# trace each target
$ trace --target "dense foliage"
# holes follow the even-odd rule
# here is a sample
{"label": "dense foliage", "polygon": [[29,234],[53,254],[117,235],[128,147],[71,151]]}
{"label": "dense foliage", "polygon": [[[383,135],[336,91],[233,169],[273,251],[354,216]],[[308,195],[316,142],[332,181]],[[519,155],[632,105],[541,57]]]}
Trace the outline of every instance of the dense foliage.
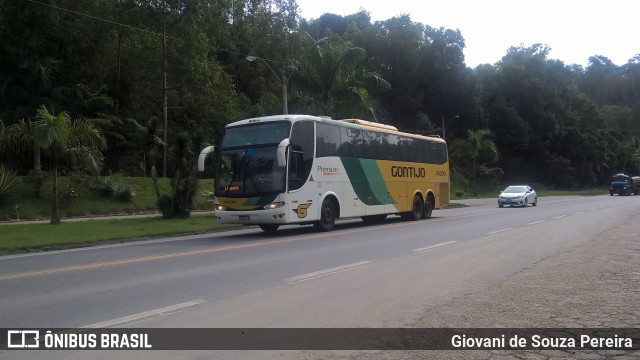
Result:
{"label": "dense foliage", "polygon": [[[103,174],[118,172],[138,176],[149,175],[154,165],[167,176],[186,171],[170,150],[180,146],[179,134],[193,134],[212,143],[226,123],[248,117],[282,113],[283,82],[288,95],[289,112],[359,118],[387,123],[406,131],[440,134],[446,129],[446,139],[451,143],[452,167],[470,179],[499,176],[511,181],[539,182],[566,188],[604,184],[614,172],[640,173],[640,54],[619,67],[604,56],[594,54],[585,68],[549,58],[549,49],[544,45],[511,47],[500,62],[469,68],[464,61],[465,36],[457,30],[430,27],[404,16],[373,22],[365,11],[347,16],[326,14],[317,19],[301,19],[294,0],[14,0],[0,4],[0,118],[6,127],[34,118],[42,104],[54,115],[64,111],[74,119],[88,119],[101,129],[107,141]],[[1,145],[0,161],[25,174],[34,168],[34,150],[12,151]],[[472,138],[479,134],[496,145],[492,156],[473,153]],[[49,171],[51,154],[42,153],[42,166]],[[169,152],[166,167],[157,147]],[[246,61],[250,54],[260,61]]]}

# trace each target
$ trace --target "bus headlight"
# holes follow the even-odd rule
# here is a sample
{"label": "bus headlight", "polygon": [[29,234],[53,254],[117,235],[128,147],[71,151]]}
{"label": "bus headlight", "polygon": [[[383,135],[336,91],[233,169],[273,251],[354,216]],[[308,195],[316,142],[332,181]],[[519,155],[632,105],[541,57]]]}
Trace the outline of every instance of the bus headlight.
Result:
{"label": "bus headlight", "polygon": [[226,211],[227,207],[223,205],[219,204],[215,204],[214,206],[214,210],[217,211]]}
{"label": "bus headlight", "polygon": [[281,207],[285,205],[285,202],[279,201],[281,202],[274,202],[263,206],[264,209],[267,210],[276,209]]}

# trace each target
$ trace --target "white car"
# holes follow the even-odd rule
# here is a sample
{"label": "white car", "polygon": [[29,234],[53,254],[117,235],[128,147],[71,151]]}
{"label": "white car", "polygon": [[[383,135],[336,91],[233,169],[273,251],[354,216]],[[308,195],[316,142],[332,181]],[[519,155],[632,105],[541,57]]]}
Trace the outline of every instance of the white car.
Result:
{"label": "white car", "polygon": [[498,198],[498,205],[501,209],[505,205],[527,207],[528,203],[535,207],[537,204],[537,194],[534,189],[527,185],[518,185],[514,186],[510,186],[501,192]]}

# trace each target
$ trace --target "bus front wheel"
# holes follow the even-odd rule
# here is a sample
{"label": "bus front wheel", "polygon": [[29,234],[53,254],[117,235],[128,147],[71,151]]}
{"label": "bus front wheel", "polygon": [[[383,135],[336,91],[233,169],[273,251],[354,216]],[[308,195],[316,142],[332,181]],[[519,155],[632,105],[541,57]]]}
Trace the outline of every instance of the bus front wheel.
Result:
{"label": "bus front wheel", "polygon": [[276,231],[279,227],[279,225],[275,224],[263,224],[258,226],[264,231],[268,233],[272,233]]}
{"label": "bus front wheel", "polygon": [[325,199],[322,204],[320,211],[320,218],[315,224],[316,229],[326,232],[332,230],[335,224],[336,216],[336,211],[334,203],[329,199]]}

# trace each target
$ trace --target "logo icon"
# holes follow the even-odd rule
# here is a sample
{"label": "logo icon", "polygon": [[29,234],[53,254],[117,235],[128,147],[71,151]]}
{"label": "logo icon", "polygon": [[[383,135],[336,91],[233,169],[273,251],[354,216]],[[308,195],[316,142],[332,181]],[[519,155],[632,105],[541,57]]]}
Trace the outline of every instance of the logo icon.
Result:
{"label": "logo icon", "polygon": [[8,348],[39,348],[39,330],[8,330],[7,340]]}
{"label": "logo icon", "polygon": [[311,203],[307,203],[303,204],[300,204],[295,211],[299,218],[305,218],[307,215],[307,210],[311,205]]}

